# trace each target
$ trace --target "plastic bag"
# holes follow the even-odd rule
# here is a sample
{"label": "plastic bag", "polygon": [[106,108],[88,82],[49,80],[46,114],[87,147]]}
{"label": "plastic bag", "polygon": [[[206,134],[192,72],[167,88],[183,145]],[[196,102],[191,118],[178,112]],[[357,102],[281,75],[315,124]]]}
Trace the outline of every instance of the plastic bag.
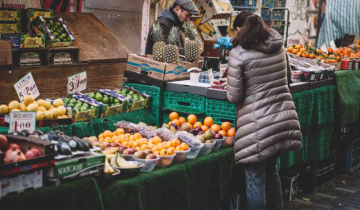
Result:
{"label": "plastic bag", "polygon": [[171,141],[171,140],[176,138],[176,135],[174,134],[175,133],[166,128],[161,128],[156,130],[156,135],[160,137],[162,140],[163,141]]}
{"label": "plastic bag", "polygon": [[195,148],[200,146],[202,144],[200,140],[199,140],[193,135],[185,131],[180,131],[178,132],[177,132],[176,136],[179,140],[184,142],[188,144],[191,147],[195,147]]}
{"label": "plastic bag", "polygon": [[153,130],[149,127],[145,125],[139,124],[140,125],[135,125],[135,129],[142,135],[142,137],[149,139],[155,137],[156,135],[155,131]]}
{"label": "plastic bag", "polygon": [[133,134],[137,132],[138,132],[137,127],[135,124],[128,121],[119,121],[116,123],[116,127],[119,128],[123,129],[126,133],[130,133]]}

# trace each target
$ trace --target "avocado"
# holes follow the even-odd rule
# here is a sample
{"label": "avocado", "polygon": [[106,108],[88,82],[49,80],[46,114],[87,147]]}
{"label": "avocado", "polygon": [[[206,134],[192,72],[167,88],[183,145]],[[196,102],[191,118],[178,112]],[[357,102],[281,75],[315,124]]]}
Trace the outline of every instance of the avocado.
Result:
{"label": "avocado", "polygon": [[77,141],[79,148],[79,150],[84,151],[89,151],[89,146],[82,140],[78,140],[80,141]]}
{"label": "avocado", "polygon": [[115,103],[119,103],[121,102],[117,99],[114,99],[114,103],[117,104]]}
{"label": "avocado", "polygon": [[71,155],[72,153],[71,149],[68,144],[67,144],[63,142],[59,142],[58,145],[58,150],[60,154],[67,155]]}
{"label": "avocado", "polygon": [[78,146],[77,142],[73,139],[70,139],[67,143],[69,147],[70,147],[72,151],[74,151],[78,150]]}
{"label": "avocado", "polygon": [[91,150],[93,147],[93,146],[90,142],[85,139],[82,139],[82,141],[86,143]]}

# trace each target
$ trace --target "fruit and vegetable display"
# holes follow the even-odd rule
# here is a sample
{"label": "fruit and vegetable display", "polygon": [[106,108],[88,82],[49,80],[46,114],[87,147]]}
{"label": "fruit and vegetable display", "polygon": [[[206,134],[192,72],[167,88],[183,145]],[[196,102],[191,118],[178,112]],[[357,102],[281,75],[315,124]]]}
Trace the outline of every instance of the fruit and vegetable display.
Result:
{"label": "fruit and vegetable display", "polygon": [[26,95],[22,103],[18,101],[11,101],[8,105],[4,104],[0,105],[0,114],[3,115],[9,114],[11,112],[32,111],[36,112],[36,119],[38,120],[63,119],[70,118],[66,115],[67,113],[67,109],[63,106],[64,104],[63,100],[59,98],[52,101],[52,103],[48,100],[38,99],[36,102],[35,99],[30,95]]}

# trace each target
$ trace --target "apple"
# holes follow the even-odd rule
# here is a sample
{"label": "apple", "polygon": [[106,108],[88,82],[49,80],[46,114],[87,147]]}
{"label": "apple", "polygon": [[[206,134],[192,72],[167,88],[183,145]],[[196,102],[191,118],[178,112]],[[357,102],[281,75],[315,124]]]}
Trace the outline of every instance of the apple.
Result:
{"label": "apple", "polygon": [[145,159],[157,159],[157,156],[154,154],[148,154]]}
{"label": "apple", "polygon": [[206,140],[205,143],[213,143],[213,141],[211,140]]}
{"label": "apple", "polygon": [[221,134],[217,133],[216,135],[215,133],[215,139],[223,139],[223,136]]}
{"label": "apple", "polygon": [[130,154],[133,154],[138,151],[138,150],[134,148],[130,148]]}
{"label": "apple", "polygon": [[152,150],[150,149],[148,149],[144,151],[146,154],[147,155],[152,154]]}
{"label": "apple", "polygon": [[124,150],[123,150],[122,154],[127,155],[133,154],[132,152],[131,154],[131,149],[129,148]]}
{"label": "apple", "polygon": [[119,151],[122,155],[123,153],[123,151],[128,148],[125,146],[120,146]]}
{"label": "apple", "polygon": [[103,150],[107,148],[108,146],[109,145],[105,142],[101,142],[100,144],[100,148]]}
{"label": "apple", "polygon": [[214,135],[218,134],[219,133],[215,130],[212,130],[212,131]]}
{"label": "apple", "polygon": [[140,159],[145,159],[147,155],[146,154],[144,151],[138,151],[134,153],[134,157]]}
{"label": "apple", "polygon": [[112,142],[110,146],[113,147],[119,147],[120,145],[118,143],[114,142],[113,144]]}
{"label": "apple", "polygon": [[107,143],[107,146],[110,147],[111,147],[111,143]]}

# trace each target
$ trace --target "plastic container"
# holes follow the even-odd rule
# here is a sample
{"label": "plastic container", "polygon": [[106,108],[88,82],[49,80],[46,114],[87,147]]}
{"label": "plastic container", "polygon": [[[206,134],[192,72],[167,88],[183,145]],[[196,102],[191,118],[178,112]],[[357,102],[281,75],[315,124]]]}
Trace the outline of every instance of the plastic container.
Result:
{"label": "plastic container", "polygon": [[155,158],[157,159],[142,159],[134,158],[136,162],[144,163],[144,167],[139,171],[143,172],[150,172],[155,168],[156,164],[159,159],[159,157]]}
{"label": "plastic container", "polygon": [[122,157],[127,161],[134,161],[134,155],[132,154],[130,155],[122,154]]}
{"label": "plastic container", "polygon": [[163,100],[163,91],[158,87],[149,85],[132,83],[128,83],[121,85],[123,86],[125,85],[129,87],[132,87],[139,91],[147,94],[151,96],[151,107],[155,107],[162,106]]}
{"label": "plastic container", "polygon": [[200,73],[198,72],[191,72],[190,75],[190,81],[194,84],[198,84]]}
{"label": "plastic container", "polygon": [[156,156],[160,159],[158,159],[156,164],[158,168],[159,167],[162,168],[170,166],[176,155],[174,154],[175,155],[171,155],[165,156],[158,155]]}
{"label": "plastic container", "polygon": [[225,139],[213,139],[216,143],[213,148],[213,150],[217,150],[221,147],[222,143]]}
{"label": "plastic container", "polygon": [[164,102],[163,109],[179,110],[184,108],[189,112],[193,113],[194,114],[204,114],[205,112],[205,97],[203,96],[190,94],[186,93],[182,93],[165,91],[164,94]]}
{"label": "plastic container", "polygon": [[200,153],[201,154],[208,154],[212,151],[214,146],[216,143],[213,139],[212,141],[214,142],[210,143],[204,143],[204,146],[201,148]]}
{"label": "plastic container", "polygon": [[195,159],[198,155],[201,149],[204,145],[202,142],[201,146],[197,147],[190,147],[190,151],[187,156],[186,159]]}
{"label": "plastic container", "polygon": [[190,149],[186,151],[175,151],[176,157],[175,155],[174,162],[179,163],[180,163],[184,162],[187,156],[190,151]]}

